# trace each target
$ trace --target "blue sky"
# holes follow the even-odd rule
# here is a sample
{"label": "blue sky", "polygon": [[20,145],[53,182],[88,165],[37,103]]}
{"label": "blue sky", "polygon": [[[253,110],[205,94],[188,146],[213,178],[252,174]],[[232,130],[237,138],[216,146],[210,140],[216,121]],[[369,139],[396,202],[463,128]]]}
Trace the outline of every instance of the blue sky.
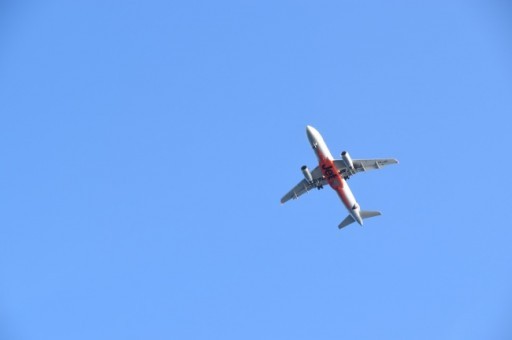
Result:
{"label": "blue sky", "polygon": [[[323,1],[319,2],[293,1],[47,1],[3,1],[0,6],[0,200],[0,338],[19,340],[53,339],[509,339],[512,333],[512,267],[509,156],[512,101],[512,7],[504,1]],[[300,165],[316,166],[307,140],[304,126],[311,124],[322,133],[334,156],[347,149],[354,158],[397,157],[400,165],[354,177],[348,182],[363,209],[383,211],[382,216],[340,231],[337,226],[347,214],[335,193],[327,188],[281,206],[278,199],[301,179]]]}

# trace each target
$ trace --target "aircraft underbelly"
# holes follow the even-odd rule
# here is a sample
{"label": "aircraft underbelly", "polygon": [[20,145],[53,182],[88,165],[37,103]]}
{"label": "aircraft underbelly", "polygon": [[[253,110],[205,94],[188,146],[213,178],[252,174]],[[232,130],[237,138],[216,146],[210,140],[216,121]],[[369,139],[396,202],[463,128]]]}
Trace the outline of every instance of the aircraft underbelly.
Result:
{"label": "aircraft underbelly", "polygon": [[355,199],[350,189],[345,181],[338,172],[338,170],[335,165],[332,159],[325,157],[321,159],[320,164],[319,163],[323,175],[333,190],[335,190],[342,201],[346,208],[350,211],[355,203]]}
{"label": "aircraft underbelly", "polygon": [[346,184],[345,182],[345,186],[343,188],[339,188],[337,191],[338,195],[347,209],[351,212],[352,208],[356,202],[355,198],[352,193],[350,189]]}
{"label": "aircraft underbelly", "polygon": [[317,147],[315,150],[319,160],[319,166],[325,179],[326,179],[332,189],[336,191],[342,202],[351,215],[353,215],[352,208],[356,202],[355,198],[352,193],[344,178],[340,175],[338,170],[334,162],[333,158],[325,144],[322,139],[317,145]]}

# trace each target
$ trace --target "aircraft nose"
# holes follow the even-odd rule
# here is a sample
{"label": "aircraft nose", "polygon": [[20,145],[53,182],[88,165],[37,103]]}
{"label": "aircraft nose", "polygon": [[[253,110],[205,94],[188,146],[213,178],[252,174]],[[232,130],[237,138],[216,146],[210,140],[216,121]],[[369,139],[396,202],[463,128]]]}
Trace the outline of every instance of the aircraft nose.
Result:
{"label": "aircraft nose", "polygon": [[312,126],[308,125],[306,127],[307,136],[311,144],[313,144],[315,140],[315,133],[314,135],[315,130]]}

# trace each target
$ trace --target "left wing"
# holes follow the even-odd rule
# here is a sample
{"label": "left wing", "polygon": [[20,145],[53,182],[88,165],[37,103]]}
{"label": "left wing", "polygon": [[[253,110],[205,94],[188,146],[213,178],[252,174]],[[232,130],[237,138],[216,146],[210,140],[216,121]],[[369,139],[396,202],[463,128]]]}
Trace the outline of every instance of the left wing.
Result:
{"label": "left wing", "polygon": [[323,176],[319,167],[316,167],[311,173],[313,178],[313,182],[309,182],[305,179],[302,180],[281,199],[281,205],[291,199],[296,199],[303,194],[314,188],[320,188],[327,183]]}
{"label": "left wing", "polygon": [[360,172],[364,172],[369,170],[380,169],[385,166],[398,163],[397,159],[356,159],[352,160],[354,168],[352,171],[348,168],[343,160],[333,160],[337,168],[342,175],[349,176]]}

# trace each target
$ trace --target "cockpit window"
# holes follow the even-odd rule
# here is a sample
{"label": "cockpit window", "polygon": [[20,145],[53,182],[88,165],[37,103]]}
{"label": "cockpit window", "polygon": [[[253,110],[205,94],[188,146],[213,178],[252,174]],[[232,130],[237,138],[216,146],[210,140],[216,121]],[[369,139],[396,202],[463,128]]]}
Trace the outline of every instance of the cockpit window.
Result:
{"label": "cockpit window", "polygon": [[357,204],[354,204],[352,208],[352,210],[356,210],[358,208]]}

